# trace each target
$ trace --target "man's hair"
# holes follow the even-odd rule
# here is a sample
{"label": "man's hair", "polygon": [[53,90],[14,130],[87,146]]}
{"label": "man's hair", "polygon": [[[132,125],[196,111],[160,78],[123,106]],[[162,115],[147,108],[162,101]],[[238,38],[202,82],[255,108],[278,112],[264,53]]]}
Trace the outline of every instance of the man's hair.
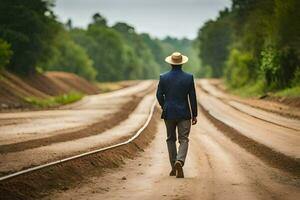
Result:
{"label": "man's hair", "polygon": [[182,65],[175,65],[171,64],[172,67],[182,67]]}

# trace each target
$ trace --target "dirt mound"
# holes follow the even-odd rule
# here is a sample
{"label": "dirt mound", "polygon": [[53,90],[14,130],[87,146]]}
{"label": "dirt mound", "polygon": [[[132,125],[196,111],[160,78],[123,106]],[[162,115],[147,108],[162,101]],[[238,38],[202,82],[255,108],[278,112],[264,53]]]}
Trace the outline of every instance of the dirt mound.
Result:
{"label": "dirt mound", "polygon": [[39,74],[31,76],[23,80],[31,86],[44,93],[53,96],[59,95],[70,92],[70,91],[74,91],[86,94],[96,94],[98,91],[97,87],[86,80],[74,74],[65,72],[48,72],[44,74]]}
{"label": "dirt mound", "polygon": [[0,109],[17,108],[30,107],[30,105],[26,103],[24,99],[25,97],[32,96],[40,98],[44,98],[48,97],[48,95],[34,88],[27,84],[19,77],[10,73],[3,71],[0,75]]}
{"label": "dirt mound", "polygon": [[32,107],[24,100],[27,97],[48,98],[46,97],[55,96],[67,93],[74,91],[79,92],[85,94],[95,94],[99,92],[96,86],[84,79],[79,77],[75,74],[63,72],[50,72],[43,74],[38,74],[32,75],[28,77],[20,77],[5,71],[0,72],[0,110],[3,110],[13,108],[28,108]]}

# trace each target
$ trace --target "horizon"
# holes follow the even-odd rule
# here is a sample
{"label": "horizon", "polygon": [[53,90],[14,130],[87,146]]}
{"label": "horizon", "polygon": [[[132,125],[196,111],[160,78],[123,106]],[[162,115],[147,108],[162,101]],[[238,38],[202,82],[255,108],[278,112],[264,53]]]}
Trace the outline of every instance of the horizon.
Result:
{"label": "horizon", "polygon": [[152,37],[162,39],[169,37],[180,39],[186,38],[192,40],[196,38],[199,29],[205,22],[218,16],[219,11],[230,6],[231,0],[188,0],[184,2],[177,0],[156,0],[149,2],[143,2],[136,0],[128,0],[125,2],[121,0],[71,0],[56,0],[55,6],[53,9],[59,20],[64,23],[69,19],[71,19],[74,27],[82,28],[86,28],[92,19],[92,15],[98,12],[105,18],[106,17],[109,27],[118,22],[124,22],[134,27],[137,33],[148,33]]}

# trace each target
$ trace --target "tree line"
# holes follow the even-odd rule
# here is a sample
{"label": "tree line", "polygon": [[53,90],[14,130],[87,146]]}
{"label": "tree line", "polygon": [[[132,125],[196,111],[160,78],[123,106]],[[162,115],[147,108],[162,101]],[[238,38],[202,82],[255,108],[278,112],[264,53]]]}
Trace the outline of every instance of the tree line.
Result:
{"label": "tree line", "polygon": [[186,39],[179,39],[168,37],[161,39],[154,38],[146,33],[137,33],[134,27],[120,21],[112,26],[107,25],[107,21],[100,13],[95,13],[92,17],[90,24],[85,29],[73,27],[71,19],[65,23],[59,22],[55,14],[52,10],[54,5],[53,1],[37,0],[12,0],[8,1],[4,0],[0,0],[0,68],[4,68],[12,72],[25,76],[46,71],[65,71],[75,73],[90,80],[103,81],[113,81],[129,79],[142,79],[157,78],[160,72],[168,70],[168,66],[164,61],[164,57],[176,50],[191,55],[191,61],[187,68],[191,72],[198,73],[198,68],[194,65],[199,65],[196,50],[193,45],[193,41]]}
{"label": "tree line", "polygon": [[279,0],[232,0],[232,6],[221,11],[216,19],[207,21],[199,30],[197,40],[197,44],[199,51],[199,56],[202,61],[202,76],[215,77],[224,77],[228,85],[233,88],[239,88],[251,85],[260,89],[265,92],[296,86],[300,86],[300,14],[299,10],[300,6],[300,1],[296,0],[289,0],[285,1]]}

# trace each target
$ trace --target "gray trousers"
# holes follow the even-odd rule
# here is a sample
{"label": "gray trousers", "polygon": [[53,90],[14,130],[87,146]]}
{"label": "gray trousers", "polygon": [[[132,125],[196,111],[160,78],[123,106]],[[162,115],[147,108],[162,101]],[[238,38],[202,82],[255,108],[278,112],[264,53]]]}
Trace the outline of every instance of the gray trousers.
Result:
{"label": "gray trousers", "polygon": [[[187,152],[188,151],[189,135],[191,127],[191,120],[165,120],[165,123],[167,131],[167,139],[166,139],[168,150],[170,163],[172,167],[174,167],[174,163],[178,160],[182,161],[184,163],[186,158]],[[176,129],[177,127],[179,144],[178,152],[177,153],[176,140],[177,140],[176,133]]]}

